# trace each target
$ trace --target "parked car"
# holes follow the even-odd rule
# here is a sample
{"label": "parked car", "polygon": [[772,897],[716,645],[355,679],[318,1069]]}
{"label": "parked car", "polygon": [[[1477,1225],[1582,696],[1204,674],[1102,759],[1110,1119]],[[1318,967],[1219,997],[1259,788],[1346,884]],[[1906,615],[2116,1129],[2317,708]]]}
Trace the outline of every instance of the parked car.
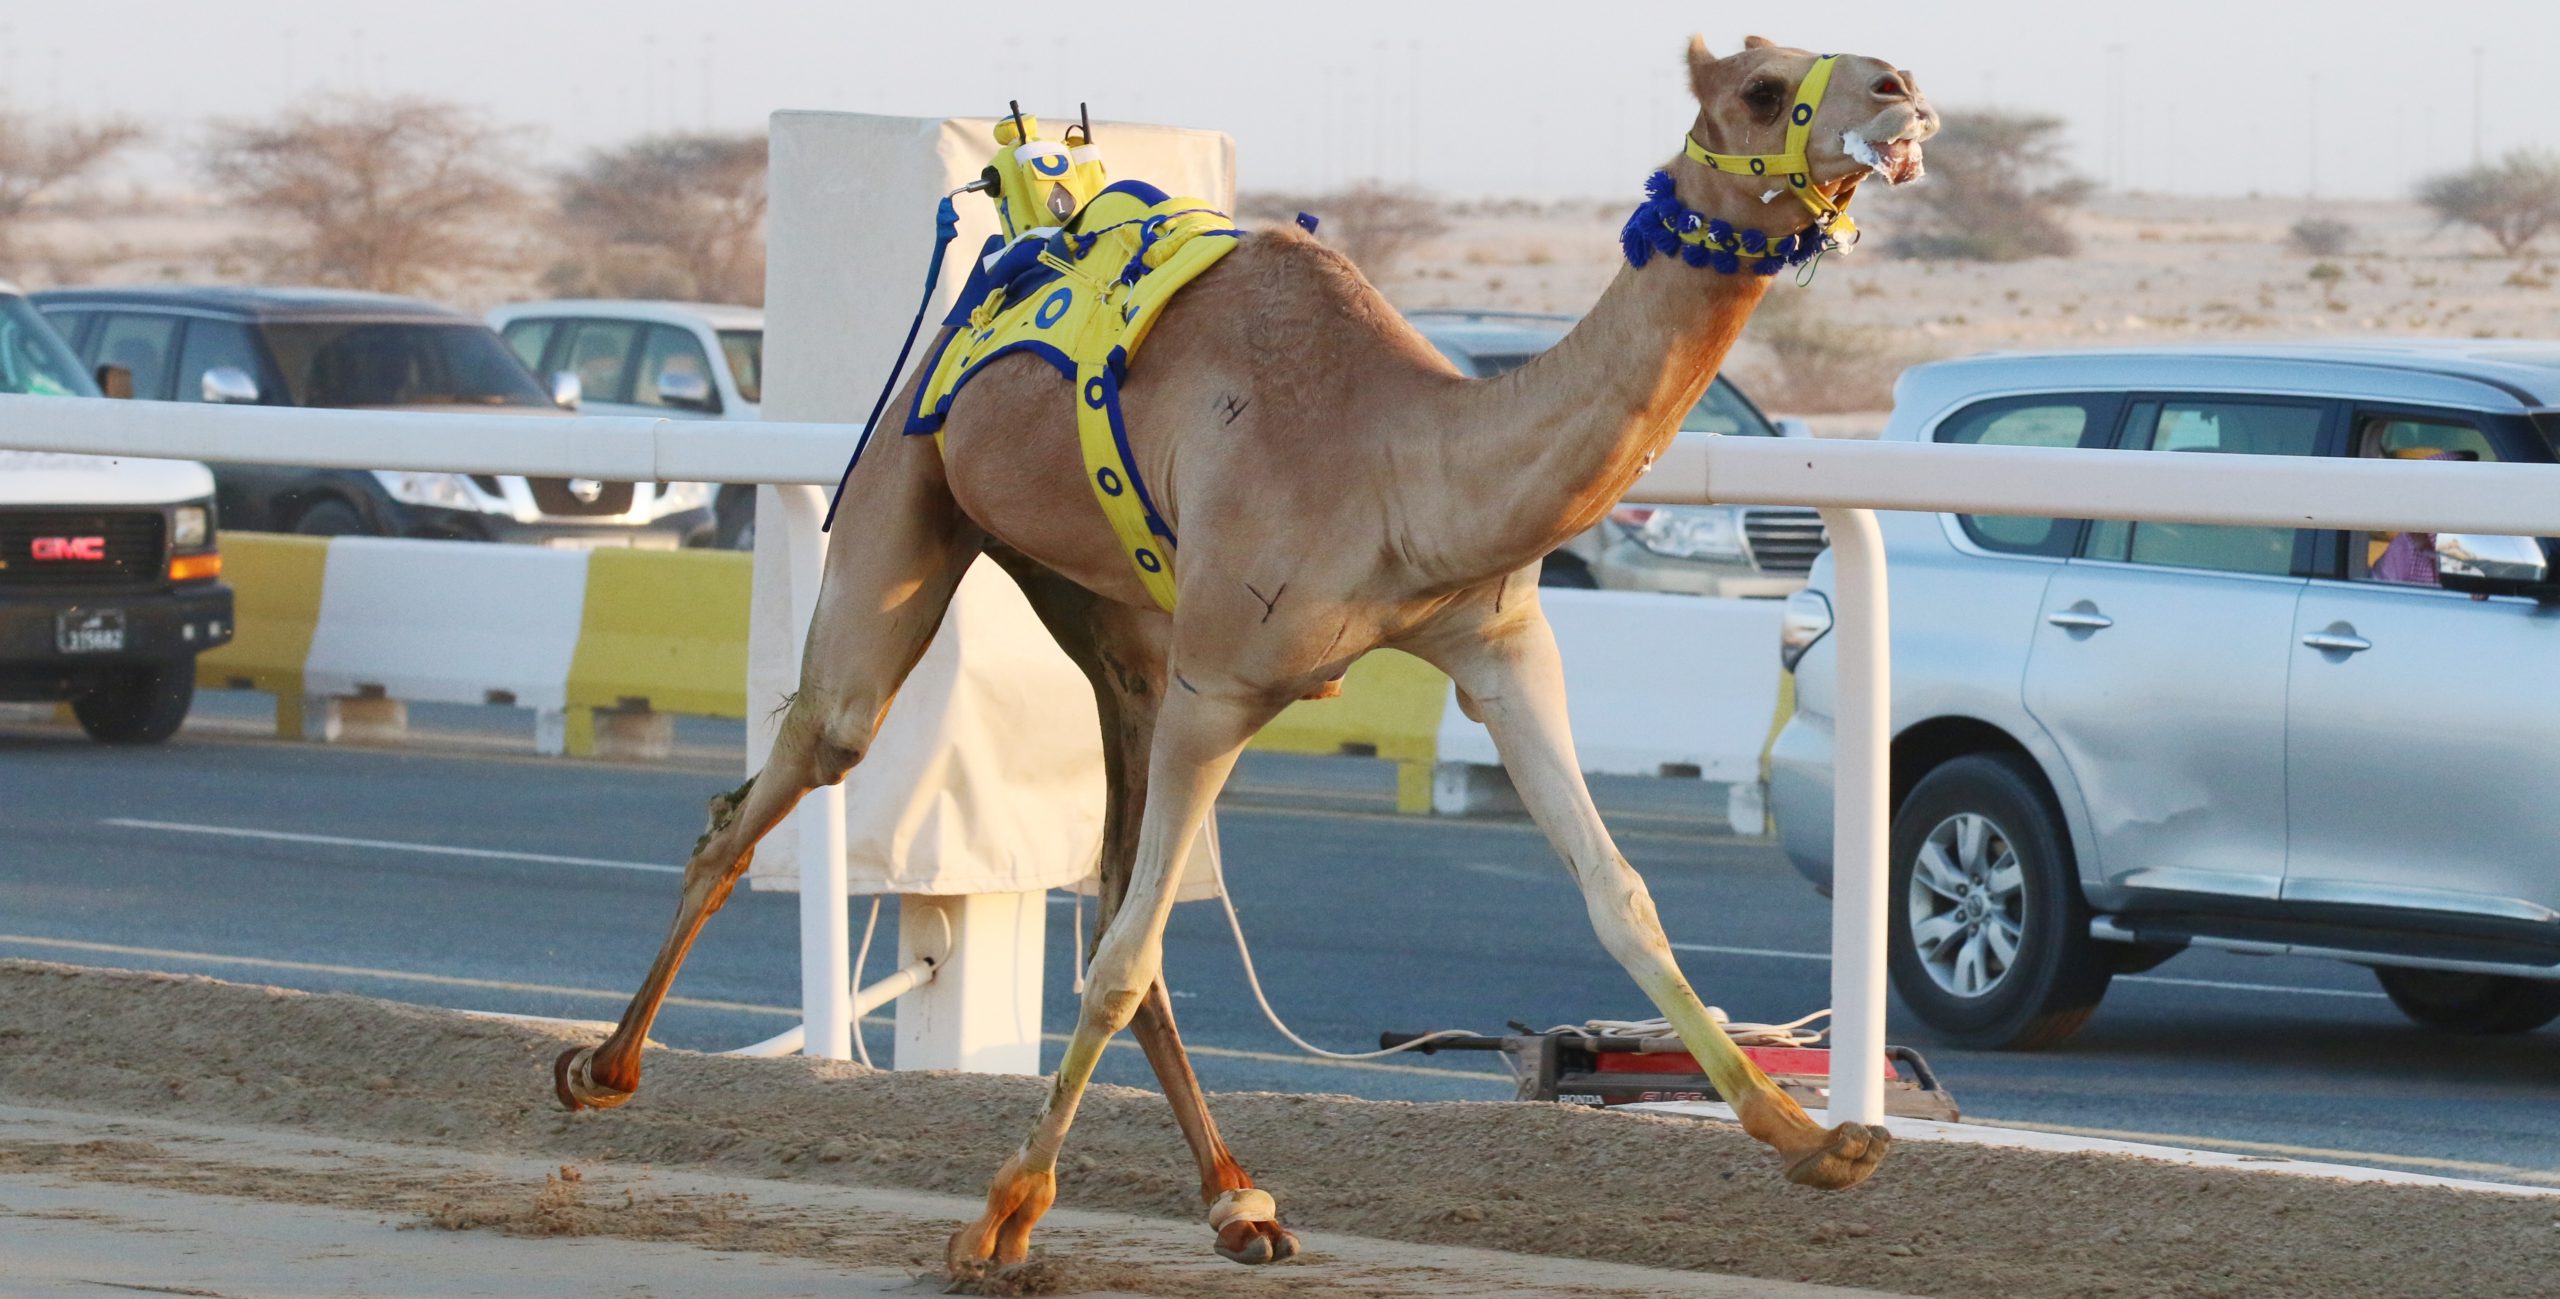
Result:
{"label": "parked car", "polygon": [[[128,371],[139,399],[359,409],[560,411],[579,400],[574,383],[544,385],[482,321],[416,299],[330,290],[156,287],[46,291],[32,299],[89,366],[114,365]],[[213,466],[223,516],[233,528],[329,535],[347,534],[664,548],[712,539],[709,485],[217,464]]]}
{"label": "parked car", "polygon": [[[1542,585],[1777,599],[1798,589],[1827,541],[1817,511],[1792,507],[1652,506],[1632,500],[1546,558]],[[1484,379],[1518,367],[1561,340],[1575,321],[1567,315],[1503,311],[1424,310],[1406,313],[1416,328],[1466,375]],[[1734,385],[1720,375],[1682,423],[1678,436],[1809,436],[1801,421],[1769,419]]]}
{"label": "parked car", "polygon": [[[192,706],[195,655],[228,642],[234,634],[232,590],[220,581],[213,477],[203,465],[178,461],[0,450],[0,701],[67,702],[89,736],[108,743],[156,743],[174,735]],[[13,286],[0,282],[0,394],[99,398],[90,374]]]}
{"label": "parked car", "polygon": [[[760,419],[763,314],[760,309],[735,305],[666,301],[564,300],[513,304],[493,309],[487,318],[523,362],[538,373],[566,372],[579,378],[586,412],[738,420]],[[715,501],[719,545],[729,549],[752,546],[755,492],[751,485],[721,485]]]}
{"label": "parked car", "polygon": [[[1884,513],[1892,608],[1892,982],[1915,1015],[1961,1042],[1995,1047],[2054,1043],[2088,1019],[2114,974],[2144,969],[2191,947],[2329,957],[2372,967],[2389,999],[2418,1023],[2462,1032],[2526,1032],[2560,1017],[2560,811],[2542,783],[2560,777],[2560,591],[2550,539],[2415,537],[2323,530]],[[2421,457],[2552,463],[2560,428],[2560,350],[2549,344],[2444,343],[2222,347],[1989,357],[1917,367],[1901,378],[1888,440],[2326,457]],[[1771,754],[1771,800],[1788,856],[1819,884],[1830,879],[1834,669],[1828,556],[1789,607],[1783,655],[1797,672],[1796,706]]]}

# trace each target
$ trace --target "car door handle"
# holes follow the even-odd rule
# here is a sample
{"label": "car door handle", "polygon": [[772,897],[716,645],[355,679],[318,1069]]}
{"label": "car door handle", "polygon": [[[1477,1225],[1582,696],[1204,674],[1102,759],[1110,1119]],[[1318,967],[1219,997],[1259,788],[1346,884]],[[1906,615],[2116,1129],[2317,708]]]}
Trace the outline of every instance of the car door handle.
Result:
{"label": "car door handle", "polygon": [[2047,618],[2048,624],[2075,630],[2095,630],[2108,628],[2114,625],[2112,618],[2091,608],[2073,608],[2050,613]]}
{"label": "car door handle", "polygon": [[2302,638],[2302,644],[2318,650],[2351,653],[2372,649],[2372,642],[2360,636],[2332,629],[2307,635]]}

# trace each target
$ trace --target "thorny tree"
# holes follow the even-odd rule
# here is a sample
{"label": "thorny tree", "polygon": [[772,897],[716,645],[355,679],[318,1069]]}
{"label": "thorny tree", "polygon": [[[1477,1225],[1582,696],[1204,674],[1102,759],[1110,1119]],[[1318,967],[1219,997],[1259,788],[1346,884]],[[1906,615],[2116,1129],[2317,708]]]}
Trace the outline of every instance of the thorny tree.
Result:
{"label": "thorny tree", "polygon": [[2418,187],[2418,198],[2448,224],[2472,224],[2490,235],[2505,255],[2517,256],[2544,230],[2560,222],[2560,157],[2547,152],[2516,151],[2497,162],[2428,178]]}
{"label": "thorny tree", "polygon": [[220,122],[213,129],[205,171],[213,184],[238,206],[287,218],[292,235],[243,245],[244,251],[278,277],[385,292],[418,292],[439,279],[505,263],[510,253],[496,227],[526,204],[510,134],[456,104],[421,99],[332,96],[307,103],[266,122]]}
{"label": "thorny tree", "polygon": [[2067,210],[2084,200],[2095,186],[2066,168],[2062,137],[2066,123],[2058,117],[1993,110],[1950,113],[1948,125],[1931,147],[1927,183],[1913,188],[1904,200],[1922,209],[1919,221],[1906,221],[1890,250],[1897,256],[2002,262],[2075,254],[2079,244],[2063,219]]}
{"label": "thorny tree", "polygon": [[544,275],[546,288],[569,295],[667,297],[758,305],[762,303],[765,271],[764,224],[767,206],[767,141],[761,133],[729,135],[704,134],[651,138],[595,153],[560,182],[560,228],[567,255]]}
{"label": "thorny tree", "polygon": [[135,124],[115,119],[92,123],[44,123],[19,114],[0,113],[0,259],[12,259],[21,251],[17,246],[19,228],[42,202],[53,199],[144,134]]}

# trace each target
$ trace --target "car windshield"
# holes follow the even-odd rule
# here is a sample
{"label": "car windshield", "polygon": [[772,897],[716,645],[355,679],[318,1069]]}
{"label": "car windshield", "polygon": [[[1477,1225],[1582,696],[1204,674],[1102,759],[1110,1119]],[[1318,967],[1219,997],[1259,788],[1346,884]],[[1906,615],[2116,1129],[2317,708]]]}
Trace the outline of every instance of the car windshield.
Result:
{"label": "car windshield", "polygon": [[51,396],[97,396],[97,389],[72,352],[22,297],[0,295],[0,393]]}
{"label": "car windshield", "polygon": [[750,402],[761,402],[761,354],[762,334],[760,330],[722,330],[717,335],[741,399]]}
{"label": "car windshield", "polygon": [[262,328],[296,406],[337,408],[438,404],[546,407],[552,404],[548,394],[495,332],[479,324],[360,322],[289,322],[268,324]]}
{"label": "car windshield", "polygon": [[[1719,375],[1711,384],[1701,399],[1684,417],[1680,426],[1682,431],[1747,436],[1775,436],[1775,430],[1761,413],[1735,388]],[[1537,352],[1517,353],[1479,353],[1471,357],[1480,376],[1488,378],[1518,368],[1534,358]]]}

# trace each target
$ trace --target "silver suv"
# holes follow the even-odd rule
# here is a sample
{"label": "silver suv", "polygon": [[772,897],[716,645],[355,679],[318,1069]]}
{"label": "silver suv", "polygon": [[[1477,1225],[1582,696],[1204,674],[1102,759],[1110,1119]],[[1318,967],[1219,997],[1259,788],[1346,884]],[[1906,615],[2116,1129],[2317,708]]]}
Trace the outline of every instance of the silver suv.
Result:
{"label": "silver suv", "polygon": [[[1547,557],[1541,576],[1542,585],[1732,597],[1779,598],[1798,590],[1827,541],[1817,510],[1758,506],[1656,506],[1641,503],[1642,482],[1633,496]],[[1511,311],[1419,310],[1406,314],[1417,330],[1466,375],[1484,379],[1521,367],[1562,339],[1575,322],[1572,316]],[[1677,437],[1736,436],[1810,436],[1801,421],[1768,418],[1736,386],[1719,376],[1683,420]]]}
{"label": "silver suv", "polygon": [[[1967,1045],[2025,1047],[2060,1041],[2090,1016],[2113,975],[2152,967],[2190,946],[2327,957],[2371,966],[2394,1004],[2420,1024],[2464,1032],[2527,1032],[2560,1017],[2560,803],[2547,790],[2560,775],[2560,598],[2549,540],[1903,513],[1883,515],[1893,615],[1891,972],[1897,992],[1918,1017]],[[1902,378],[1885,439],[2212,453],[2552,462],[2560,427],[2560,345],[2449,343],[2231,347],[1988,357],[1917,367]],[[1787,854],[1818,885],[1830,879],[1834,680],[1827,555],[1789,606],[1783,656],[1797,674],[1796,708],[1771,752],[1771,799]]]}

